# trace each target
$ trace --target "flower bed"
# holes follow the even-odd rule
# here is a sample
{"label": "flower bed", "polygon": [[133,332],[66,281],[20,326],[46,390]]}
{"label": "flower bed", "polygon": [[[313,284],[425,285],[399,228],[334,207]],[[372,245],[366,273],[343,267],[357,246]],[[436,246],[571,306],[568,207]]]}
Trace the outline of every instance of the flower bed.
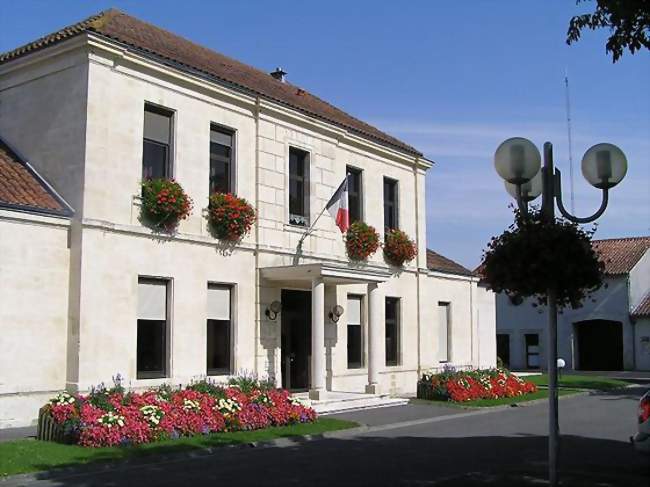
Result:
{"label": "flower bed", "polygon": [[452,369],[441,372],[424,373],[418,382],[417,397],[421,399],[454,401],[461,402],[483,399],[493,399],[519,396],[537,391],[537,386],[518,377],[505,369],[490,369],[466,371],[456,371]]}
{"label": "flower bed", "polygon": [[181,185],[173,179],[166,179],[150,179],[142,181],[142,218],[144,222],[157,229],[169,232],[174,231],[181,220],[188,218],[191,212],[193,205],[192,199],[185,193]]}
{"label": "flower bed", "polygon": [[[53,434],[51,438],[88,447],[120,446],[148,443],[164,439],[215,433],[226,431],[252,430],[275,426],[282,426],[299,423],[315,422],[316,412],[290,396],[287,390],[275,389],[256,381],[240,382],[236,379],[229,385],[220,385],[207,381],[196,382],[184,388],[173,389],[165,386],[143,392],[126,392],[117,381],[115,387],[107,389],[102,386],[94,389],[87,395],[60,393],[41,409],[39,425],[50,423],[63,434]],[[39,430],[39,439],[44,437]]]}
{"label": "flower bed", "polygon": [[417,254],[417,248],[414,241],[410,239],[406,233],[397,229],[393,229],[386,232],[384,246],[384,257],[389,264],[399,267],[415,258]]}
{"label": "flower bed", "polygon": [[209,197],[208,217],[208,222],[211,230],[217,238],[230,241],[238,241],[249,232],[256,219],[256,213],[254,208],[250,205],[246,199],[238,197],[230,193],[214,193]]}
{"label": "flower bed", "polygon": [[354,222],[349,228],[345,236],[345,242],[347,254],[351,260],[360,261],[364,260],[376,252],[379,246],[379,235],[374,227],[370,226],[363,222]]}

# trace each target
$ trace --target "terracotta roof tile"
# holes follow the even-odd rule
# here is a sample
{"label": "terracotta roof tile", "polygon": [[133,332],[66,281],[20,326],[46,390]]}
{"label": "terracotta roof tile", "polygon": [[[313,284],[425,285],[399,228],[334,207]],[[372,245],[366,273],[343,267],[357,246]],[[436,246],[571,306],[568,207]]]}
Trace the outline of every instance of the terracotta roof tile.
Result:
{"label": "terracotta roof tile", "polygon": [[247,65],[183,38],[161,28],[135,18],[115,9],[111,9],[96,15],[18,48],[0,55],[0,64],[74,36],[86,32],[94,32],[137,49],[179,68],[214,79],[293,108],[309,115],[342,127],[360,136],[416,156],[422,155],[419,151],[407,144],[348,114],[300,88],[292,84],[277,80],[265,72]]}
{"label": "terracotta roof tile", "polygon": [[635,318],[639,318],[650,317],[650,291],[634,309],[630,315]]}
{"label": "terracotta roof tile", "polygon": [[427,248],[427,268],[431,270],[451,274],[467,276],[474,276],[475,273],[461,265]]}
{"label": "terracotta roof tile", "polygon": [[70,213],[69,208],[64,201],[50,189],[45,181],[8,146],[5,142],[0,139],[0,207],[5,207],[65,215]]}
{"label": "terracotta roof tile", "polygon": [[610,275],[621,275],[629,273],[650,246],[650,236],[644,236],[640,237],[634,237],[599,240],[594,240],[593,245],[605,265],[605,274]]}

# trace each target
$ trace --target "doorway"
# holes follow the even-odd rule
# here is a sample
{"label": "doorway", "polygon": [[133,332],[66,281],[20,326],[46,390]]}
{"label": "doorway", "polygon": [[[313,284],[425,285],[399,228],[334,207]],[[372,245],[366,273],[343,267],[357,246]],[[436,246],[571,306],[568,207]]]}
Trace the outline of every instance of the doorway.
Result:
{"label": "doorway", "polygon": [[588,320],[575,323],[578,347],[578,364],[580,370],[607,370],[616,371],[623,370],[623,334],[622,325],[619,321],[601,320]]}
{"label": "doorway", "polygon": [[510,334],[497,334],[497,356],[505,368],[510,368]]}
{"label": "doorway", "polygon": [[282,290],[281,345],[282,379],[282,387],[292,391],[301,391],[308,390],[309,386],[311,350],[311,291]]}

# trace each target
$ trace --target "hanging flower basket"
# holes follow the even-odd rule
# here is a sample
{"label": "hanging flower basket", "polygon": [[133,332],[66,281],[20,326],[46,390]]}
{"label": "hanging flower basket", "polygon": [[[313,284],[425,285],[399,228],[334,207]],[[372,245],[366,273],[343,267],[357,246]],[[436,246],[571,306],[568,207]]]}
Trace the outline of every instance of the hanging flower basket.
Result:
{"label": "hanging flower basket", "polygon": [[192,199],[186,194],[180,184],[172,179],[149,179],[142,182],[142,199],[141,216],[143,221],[154,228],[168,232],[174,231],[181,220],[188,218],[191,212],[193,205]]}
{"label": "hanging flower basket", "polygon": [[383,247],[385,260],[390,264],[398,267],[402,266],[406,263],[411,261],[417,256],[417,248],[415,242],[409,238],[405,232],[397,229],[387,230]]}
{"label": "hanging flower basket", "polygon": [[347,254],[350,259],[356,261],[363,261],[376,252],[379,247],[379,235],[375,228],[363,222],[354,222],[349,228],[345,236],[345,242]]}
{"label": "hanging flower basket", "polygon": [[599,258],[592,244],[593,231],[584,231],[577,225],[561,219],[545,221],[539,211],[534,211],[527,217],[522,215],[516,210],[514,223],[502,234],[492,239],[484,253],[481,274],[491,290],[498,293],[504,292],[518,300],[524,297],[533,297],[540,304],[546,304],[548,289],[555,289],[558,305],[579,308],[582,304],[583,300],[601,287],[604,264]]}
{"label": "hanging flower basket", "polygon": [[215,193],[210,196],[207,218],[210,229],[216,238],[231,241],[237,241],[243,238],[250,230],[256,219],[256,211],[246,199],[238,197],[230,193]]}

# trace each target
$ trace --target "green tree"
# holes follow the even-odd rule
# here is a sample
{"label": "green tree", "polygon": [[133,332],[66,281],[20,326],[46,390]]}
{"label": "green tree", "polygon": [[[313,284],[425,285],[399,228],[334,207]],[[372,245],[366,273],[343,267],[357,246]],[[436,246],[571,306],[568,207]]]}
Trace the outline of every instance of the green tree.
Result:
{"label": "green tree", "polygon": [[[606,52],[612,54],[613,62],[617,61],[623,54],[626,48],[632,54],[643,48],[650,49],[650,0],[596,0],[597,5],[594,13],[574,16],[570,21],[566,41],[568,45],[580,40],[582,29],[587,28],[593,30],[601,28],[609,28],[611,34],[606,43]],[[585,0],[576,0],[578,4]]]}

